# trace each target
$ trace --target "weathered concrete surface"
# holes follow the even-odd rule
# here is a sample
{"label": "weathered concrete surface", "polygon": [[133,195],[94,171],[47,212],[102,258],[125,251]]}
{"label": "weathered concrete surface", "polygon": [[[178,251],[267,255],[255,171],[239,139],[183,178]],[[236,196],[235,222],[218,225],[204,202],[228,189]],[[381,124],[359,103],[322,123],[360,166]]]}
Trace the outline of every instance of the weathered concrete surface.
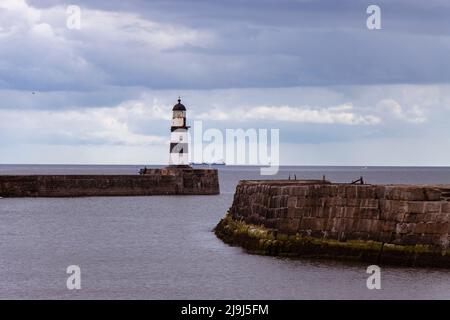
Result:
{"label": "weathered concrete surface", "polygon": [[449,227],[450,203],[447,199],[449,186],[379,185],[365,185],[331,184],[327,182],[307,181],[241,181],[237,186],[233,203],[226,218],[222,220],[216,228],[216,234],[227,242],[243,246],[252,251],[267,254],[271,254],[347,258],[369,261],[413,265],[442,266],[450,267]]}
{"label": "weathered concrete surface", "polygon": [[70,197],[93,196],[138,196],[161,195],[210,195],[219,194],[218,172],[214,169],[167,169],[149,169],[145,175],[54,175],[0,176],[0,197]]}

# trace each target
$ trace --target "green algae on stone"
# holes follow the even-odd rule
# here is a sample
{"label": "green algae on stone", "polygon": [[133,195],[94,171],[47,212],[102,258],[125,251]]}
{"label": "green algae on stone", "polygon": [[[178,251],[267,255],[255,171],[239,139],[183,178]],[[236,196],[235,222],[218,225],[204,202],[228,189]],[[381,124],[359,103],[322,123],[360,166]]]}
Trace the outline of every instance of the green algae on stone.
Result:
{"label": "green algae on stone", "polygon": [[308,257],[366,261],[375,263],[384,262],[389,264],[435,266],[441,266],[450,267],[449,255],[443,254],[441,260],[436,260],[436,248],[425,245],[401,245],[386,243],[370,240],[351,240],[341,241],[334,239],[317,238],[309,236],[303,236],[299,234],[289,235],[277,232],[275,237],[273,230],[260,225],[248,224],[242,220],[234,220],[229,212],[219,223],[214,230],[215,234],[227,244],[241,246],[249,252],[257,254],[290,257]]}

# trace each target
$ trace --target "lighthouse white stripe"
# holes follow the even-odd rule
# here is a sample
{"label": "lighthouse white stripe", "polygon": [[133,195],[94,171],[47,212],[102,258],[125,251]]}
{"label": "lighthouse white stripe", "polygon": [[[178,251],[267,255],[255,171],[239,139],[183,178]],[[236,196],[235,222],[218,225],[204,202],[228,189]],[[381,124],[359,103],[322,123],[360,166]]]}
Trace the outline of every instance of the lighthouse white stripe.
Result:
{"label": "lighthouse white stripe", "polygon": [[188,135],[186,131],[185,132],[181,132],[177,131],[171,133],[171,137],[170,141],[173,142],[177,142],[184,143],[188,141]]}

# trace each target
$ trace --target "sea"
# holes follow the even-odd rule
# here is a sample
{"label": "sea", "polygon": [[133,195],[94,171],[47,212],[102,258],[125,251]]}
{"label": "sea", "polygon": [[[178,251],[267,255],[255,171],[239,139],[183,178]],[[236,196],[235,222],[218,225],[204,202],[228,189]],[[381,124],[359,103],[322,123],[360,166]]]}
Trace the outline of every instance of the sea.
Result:
{"label": "sea", "polygon": [[[427,268],[412,268],[381,266],[381,289],[367,289],[368,264],[318,260],[281,258],[248,254],[240,248],[227,245],[217,238],[212,231],[231,205],[237,182],[242,179],[269,179],[274,178],[321,179],[325,175],[326,179],[335,182],[350,182],[363,177],[366,183],[450,183],[450,167],[351,167],[285,166],[274,176],[261,176],[258,167],[218,166],[221,194],[212,196],[86,197],[82,198],[36,198],[0,199],[0,299],[450,299],[450,270]],[[142,166],[72,165],[0,165],[0,175],[19,174],[136,174]],[[67,268],[74,265],[80,268],[81,289],[69,290]]]}

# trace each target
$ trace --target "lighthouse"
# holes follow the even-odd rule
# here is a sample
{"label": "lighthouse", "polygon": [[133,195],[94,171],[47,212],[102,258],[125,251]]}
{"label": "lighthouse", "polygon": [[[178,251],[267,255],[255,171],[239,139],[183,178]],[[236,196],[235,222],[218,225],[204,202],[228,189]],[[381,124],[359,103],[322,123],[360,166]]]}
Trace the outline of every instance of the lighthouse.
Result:
{"label": "lighthouse", "polygon": [[181,98],[179,98],[177,104],[173,106],[172,112],[173,112],[171,124],[170,152],[169,165],[176,167],[189,167],[188,148],[188,132],[189,126],[186,125],[186,108],[181,102]]}

